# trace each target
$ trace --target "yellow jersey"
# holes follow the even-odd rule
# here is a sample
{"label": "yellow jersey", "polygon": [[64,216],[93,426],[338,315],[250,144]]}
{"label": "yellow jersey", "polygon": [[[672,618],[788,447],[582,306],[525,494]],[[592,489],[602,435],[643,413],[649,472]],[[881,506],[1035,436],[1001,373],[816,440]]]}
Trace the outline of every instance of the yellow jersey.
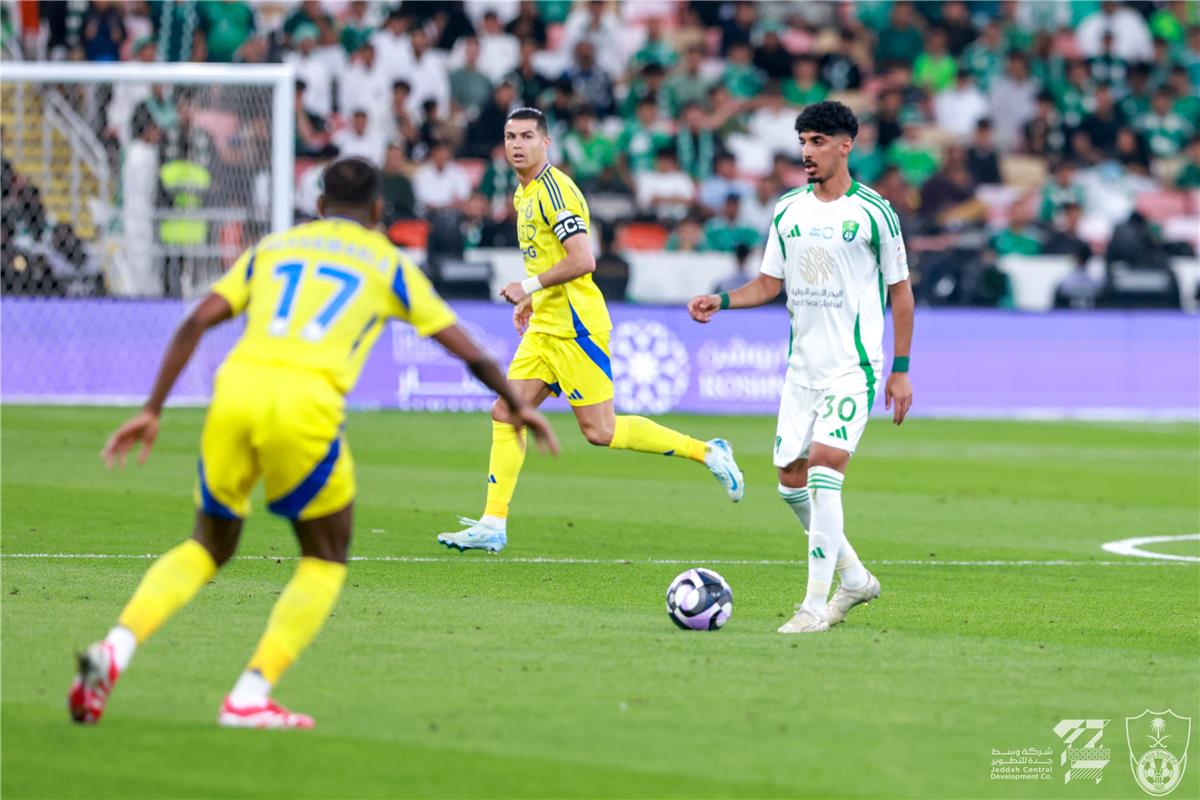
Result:
{"label": "yellow jersey", "polygon": [[396,318],[411,324],[421,336],[434,335],[457,321],[454,313],[436,293],[423,273],[382,234],[345,218],[328,218],[265,237],[241,255],[228,272],[217,281],[211,290],[228,301],[235,315],[246,313],[246,329],[225,361],[296,367],[325,375],[343,396],[353,388],[372,345],[389,319]]}
{"label": "yellow jersey", "polygon": [[[589,232],[590,214],[587,203],[571,178],[548,163],[527,186],[518,186],[514,194],[519,239],[527,275],[534,276],[544,272],[566,257],[565,243],[570,237]],[[533,293],[533,314],[528,331],[568,338],[606,333],[612,326],[603,295],[589,273],[568,282]]]}

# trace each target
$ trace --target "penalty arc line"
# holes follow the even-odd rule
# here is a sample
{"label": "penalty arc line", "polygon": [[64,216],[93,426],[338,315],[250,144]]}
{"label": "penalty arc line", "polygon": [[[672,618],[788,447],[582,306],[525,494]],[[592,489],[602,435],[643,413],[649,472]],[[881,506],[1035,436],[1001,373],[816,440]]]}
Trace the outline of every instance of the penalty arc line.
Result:
{"label": "penalty arc line", "polygon": [[1200,562],[1200,556],[1196,556],[1160,553],[1141,549],[1142,545],[1171,542],[1192,541],[1200,541],[1200,532],[1195,534],[1137,537],[1105,543],[1101,545],[1102,549],[1113,554],[1136,557],[1145,559],[1166,560],[1177,562]]}
{"label": "penalty arc line", "polygon": [[[350,562],[381,563],[457,563],[579,565],[656,565],[672,566],[700,564],[726,566],[782,566],[795,567],[805,565],[807,561],[791,560],[702,559],[606,559],[502,556],[474,557],[465,555],[445,557],[399,556],[351,556]],[[882,566],[950,566],[973,567],[1099,566],[1108,567],[1133,566],[1178,566],[1200,560],[1188,557],[1148,554],[1152,558],[1145,560],[1097,561],[1093,560],[891,560],[885,559],[870,562]],[[129,560],[149,560],[159,558],[161,554],[15,553],[0,554],[0,559]],[[246,555],[238,557],[240,561],[273,560],[294,561],[299,556],[267,555]]]}

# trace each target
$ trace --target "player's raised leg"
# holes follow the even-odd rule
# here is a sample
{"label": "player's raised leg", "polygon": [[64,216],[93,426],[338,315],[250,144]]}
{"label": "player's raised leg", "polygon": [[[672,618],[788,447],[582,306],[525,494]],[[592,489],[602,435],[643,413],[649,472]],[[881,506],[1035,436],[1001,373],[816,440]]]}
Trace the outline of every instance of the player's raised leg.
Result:
{"label": "player's raised leg", "polygon": [[224,702],[219,717],[220,724],[229,727],[267,728],[311,728],[314,724],[311,717],[290,711],[276,703],[269,695],[273,687],[315,637],[325,622],[341,592],[346,573],[346,563],[352,528],[352,505],[336,513],[316,519],[294,521],[293,526],[301,547],[301,556],[296,571],[274,606],[265,631],[245,670]]}
{"label": "player's raised leg", "polygon": [[242,527],[241,518],[213,516],[201,510],[197,511],[194,536],[167,552],[152,565],[122,612],[117,622],[104,639],[91,645],[78,656],[78,671],[69,691],[67,706],[75,722],[93,724],[99,721],[116,681],[129,665],[137,647],[144,642],[171,616],[189,602],[235,552]]}
{"label": "player's raised leg", "polygon": [[[486,501],[483,515],[477,520],[466,517],[459,517],[461,530],[438,534],[437,541],[449,548],[459,550],[480,549],[495,553],[503,549],[507,542],[507,521],[509,509],[526,453],[526,432],[522,430],[518,432],[512,423],[510,410],[504,401],[497,399],[492,408],[492,442],[489,460]],[[537,409],[551,393],[551,388],[541,379],[514,379],[510,377],[509,382],[516,394],[532,407]]]}
{"label": "player's raised leg", "polygon": [[581,431],[590,443],[615,449],[682,458],[704,464],[723,486],[731,500],[738,502],[744,494],[745,488],[743,475],[734,458],[732,448],[726,440],[718,438],[705,442],[641,416],[615,414],[612,399],[591,405],[573,406]]}

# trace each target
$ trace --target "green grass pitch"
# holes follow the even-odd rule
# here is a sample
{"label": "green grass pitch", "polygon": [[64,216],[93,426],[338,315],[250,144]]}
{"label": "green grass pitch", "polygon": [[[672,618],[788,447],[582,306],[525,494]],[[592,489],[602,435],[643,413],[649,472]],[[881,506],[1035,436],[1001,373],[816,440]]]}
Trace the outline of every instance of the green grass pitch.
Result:
{"label": "green grass pitch", "polygon": [[[105,437],[127,410],[8,407],[2,409],[2,792],[5,797],[1013,797],[1082,798],[1145,797],[1131,777],[1123,717],[1168,708],[1200,725],[1200,563],[1151,564],[1100,550],[1106,540],[1200,531],[1200,428],[1194,425],[910,421],[902,429],[874,420],[846,477],[846,533],[883,583],[883,596],[826,636],[784,637],[774,632],[802,596],[804,540],[788,509],[777,498],[770,459],[773,419],[672,416],[665,421],[700,437],[729,437],[747,474],[747,498],[736,507],[695,463],[590,448],[565,416],[554,417],[565,449],[557,461],[530,455],[518,490],[508,548],[501,556],[450,553],[433,536],[481,508],[490,428],[485,415],[352,414],[346,427],[360,476],[353,565],[335,616],[277,689],[279,700],[317,717],[317,730],[305,733],[225,731],[214,725],[218,705],[247,659],[277,595],[294,568],[295,547],[285,526],[257,503],[238,559],[140,651],[95,729],[69,724],[64,704],[74,651],[105,633],[150,562],[144,559],[24,558],[17,554],[159,554],[189,534],[200,410],[170,410],[148,465],[107,474],[96,457]],[[710,565],[726,576],[736,593],[733,619],[720,633],[679,632],[665,616],[663,598],[668,581],[689,565]],[[1053,726],[1066,717],[1109,719],[1101,744],[1112,749],[1102,783],[1064,784]],[[992,749],[1053,748],[1054,778],[1042,783],[991,780]],[[1200,730],[1193,730],[1186,776],[1173,798],[1200,797]],[[1160,552],[1197,555],[1197,541],[1160,545]]]}

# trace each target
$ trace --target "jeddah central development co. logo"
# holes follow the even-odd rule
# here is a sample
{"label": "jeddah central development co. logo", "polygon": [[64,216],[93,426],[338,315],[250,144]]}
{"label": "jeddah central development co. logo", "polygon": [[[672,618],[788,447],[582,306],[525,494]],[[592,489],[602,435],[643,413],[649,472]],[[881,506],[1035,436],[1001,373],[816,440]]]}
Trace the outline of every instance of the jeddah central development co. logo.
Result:
{"label": "jeddah central development co. logo", "polygon": [[643,318],[618,324],[613,333],[610,348],[611,352],[616,405],[621,411],[660,414],[671,410],[687,391],[690,373],[689,359],[686,347],[672,331],[661,323]]}

